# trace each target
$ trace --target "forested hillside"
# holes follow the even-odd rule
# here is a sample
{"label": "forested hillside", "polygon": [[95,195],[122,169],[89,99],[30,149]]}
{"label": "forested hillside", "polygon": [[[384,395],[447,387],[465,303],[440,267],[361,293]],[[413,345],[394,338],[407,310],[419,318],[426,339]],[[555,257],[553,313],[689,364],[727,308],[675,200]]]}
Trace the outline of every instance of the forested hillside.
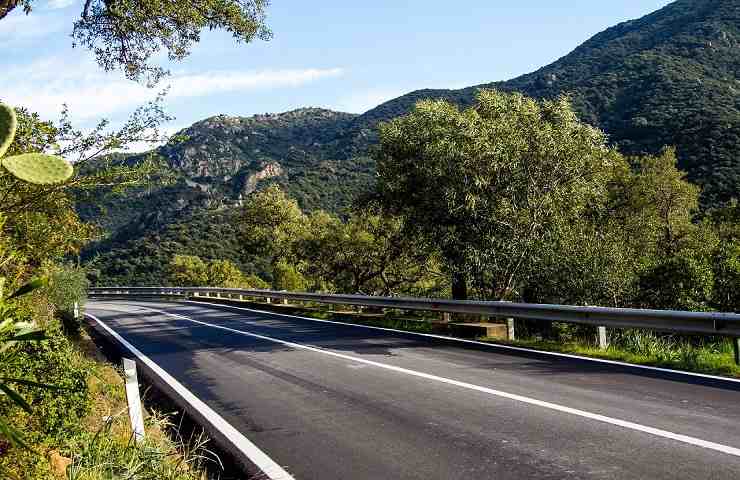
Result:
{"label": "forested hillside", "polygon": [[[507,81],[474,86],[458,90],[419,90],[389,101],[359,116],[310,107],[285,113],[238,117],[216,116],[200,121],[179,133],[174,141],[153,152],[175,180],[171,184],[135,190],[126,197],[93,209],[83,205],[79,208],[84,218],[96,221],[115,235],[118,252],[125,256],[125,241],[140,242],[143,236],[176,220],[182,223],[203,208],[216,209],[241,203],[248,194],[277,182],[305,210],[323,209],[339,213],[374,182],[375,164],[369,155],[377,140],[377,123],[408,113],[418,100],[440,97],[462,106],[470,106],[480,88],[493,88],[504,91],[520,91],[533,98],[551,98],[567,93],[580,119],[605,131],[611,144],[627,155],[659,153],[665,145],[675,145],[680,168],[688,172],[688,179],[702,187],[701,203],[706,209],[737,197],[740,183],[740,41],[740,2],[733,0],[679,0],[641,19],[622,23],[599,33],[569,54],[538,71]],[[90,247],[84,257],[107,251],[113,243],[108,242]],[[115,158],[128,163],[140,162],[146,155]],[[189,230],[197,237],[202,226],[200,222]]]}
{"label": "forested hillside", "polygon": [[352,128],[372,133],[377,122],[407,113],[416,101],[426,98],[443,98],[461,105],[471,105],[478,88],[495,88],[506,91],[518,91],[536,98],[551,98],[564,93],[570,95],[575,108],[582,120],[604,130],[612,142],[627,154],[656,153],[665,145],[676,145],[681,167],[689,173],[689,178],[705,187],[705,202],[713,203],[737,196],[740,180],[740,4],[736,0],[679,0],[643,18],[622,23],[599,33],[561,59],[532,73],[504,82],[498,82],[455,90],[419,90],[382,104],[355,119]]}

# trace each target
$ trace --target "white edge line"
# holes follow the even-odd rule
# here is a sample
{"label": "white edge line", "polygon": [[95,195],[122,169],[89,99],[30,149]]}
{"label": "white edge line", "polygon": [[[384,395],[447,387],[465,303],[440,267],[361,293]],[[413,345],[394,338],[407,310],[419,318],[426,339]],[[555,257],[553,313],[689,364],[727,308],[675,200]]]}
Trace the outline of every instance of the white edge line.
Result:
{"label": "white edge line", "polygon": [[504,398],[605,423],[704,448],[740,457],[740,449],[730,446],[631,422],[566,406],[506,392],[452,379],[360,358],[324,349],[296,343],[196,320],[183,315],[175,314],[161,310],[135,305],[140,308],[175,318],[182,319],[194,323],[284,345],[293,348],[311,351],[392,371],[439,382]]}
{"label": "white edge line", "polygon": [[271,480],[295,480],[292,476],[228,422],[148,357],[127,341],[98,318],[90,313],[84,314],[95,321],[136,356],[139,360],[150,368],[192,407],[205,417],[208,422],[222,434],[243,454],[253,463]]}
{"label": "white edge line", "polygon": [[680,375],[690,376],[713,380],[740,384],[740,379],[660,367],[636,364],[614,360],[604,359],[550,351],[501,344],[490,342],[484,342],[442,335],[431,334],[366,325],[319,319],[281,313],[265,310],[254,309],[227,304],[214,303],[199,301],[188,300],[182,303],[200,304],[230,308],[258,313],[262,313],[317,322],[334,324],[413,335],[483,346],[494,349],[502,349],[532,353],[599,363]]}

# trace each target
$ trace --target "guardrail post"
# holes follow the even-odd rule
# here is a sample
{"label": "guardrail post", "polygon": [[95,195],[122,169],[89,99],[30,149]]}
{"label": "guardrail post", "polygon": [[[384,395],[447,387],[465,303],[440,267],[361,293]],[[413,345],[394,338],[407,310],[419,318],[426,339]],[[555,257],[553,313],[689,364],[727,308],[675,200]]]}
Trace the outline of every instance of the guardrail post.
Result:
{"label": "guardrail post", "polygon": [[287,298],[283,298],[282,300],[282,304],[284,305],[288,305],[289,303],[289,302]]}
{"label": "guardrail post", "polygon": [[144,440],[144,434],[143,413],[139,391],[137,374],[135,361],[127,358],[123,358],[123,363],[125,379],[125,386],[127,401],[132,432],[137,443]]}
{"label": "guardrail post", "polygon": [[736,365],[740,365],[740,337],[733,337],[732,340],[734,356],[734,358]]}
{"label": "guardrail post", "polygon": [[515,340],[515,329],[514,318],[508,318],[506,319],[507,327],[507,340],[511,341]]}
{"label": "guardrail post", "polygon": [[597,326],[597,339],[598,347],[603,350],[608,347],[608,342],[606,328],[605,326]]}
{"label": "guardrail post", "polygon": [[442,312],[441,317],[441,321],[445,323],[449,323],[451,320],[451,313],[449,312]]}
{"label": "guardrail post", "polygon": [[267,304],[270,304],[272,302],[272,298],[270,297],[266,297],[265,300]]}

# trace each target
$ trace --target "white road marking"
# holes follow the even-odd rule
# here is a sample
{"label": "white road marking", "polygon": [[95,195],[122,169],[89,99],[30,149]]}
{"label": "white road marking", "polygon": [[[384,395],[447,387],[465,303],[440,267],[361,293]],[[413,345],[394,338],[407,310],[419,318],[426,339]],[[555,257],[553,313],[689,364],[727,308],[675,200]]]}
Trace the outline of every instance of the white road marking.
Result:
{"label": "white road marking", "polygon": [[551,356],[626,367],[701,378],[733,383],[740,383],[740,379],[719,376],[652,366],[635,364],[620,361],[597,358],[535,349],[459,338],[442,335],[431,334],[366,325],[319,319],[255,309],[227,304],[223,304],[200,301],[185,301],[184,303],[198,304],[230,308],[252,312],[305,320],[322,323],[326,323],[361,328],[399,333],[407,335],[413,335],[456,342],[479,345],[494,349],[501,349],[546,355]]}
{"label": "white road marking", "polygon": [[135,307],[194,323],[283,345],[298,349],[306,350],[330,356],[364,364],[412,376],[439,382],[512,400],[527,404],[574,415],[644,433],[740,457],[740,449],[726,445],[631,422],[607,416],[507,392],[413,370],[386,364],[311,346],[291,342],[193,319],[189,317],[143,306],[137,305]]}
{"label": "white road marking", "polygon": [[85,315],[93,319],[112,336],[123,345],[143,363],[153,370],[156,374],[172,388],[192,407],[205,417],[210,424],[229,439],[235,447],[253,463],[271,480],[295,480],[292,476],[216,412],[198,398],[184,386],[131,344],[124,339],[96,316],[86,313]]}

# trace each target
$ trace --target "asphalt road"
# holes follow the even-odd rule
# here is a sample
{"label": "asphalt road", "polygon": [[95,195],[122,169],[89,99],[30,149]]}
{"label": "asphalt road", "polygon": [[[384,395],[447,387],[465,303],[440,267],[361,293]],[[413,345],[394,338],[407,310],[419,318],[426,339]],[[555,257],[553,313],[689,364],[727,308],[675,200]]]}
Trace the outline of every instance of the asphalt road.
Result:
{"label": "asphalt road", "polygon": [[86,308],[193,392],[297,479],[579,479],[728,479],[740,476],[740,384],[491,347],[211,305],[117,300],[90,302]]}

